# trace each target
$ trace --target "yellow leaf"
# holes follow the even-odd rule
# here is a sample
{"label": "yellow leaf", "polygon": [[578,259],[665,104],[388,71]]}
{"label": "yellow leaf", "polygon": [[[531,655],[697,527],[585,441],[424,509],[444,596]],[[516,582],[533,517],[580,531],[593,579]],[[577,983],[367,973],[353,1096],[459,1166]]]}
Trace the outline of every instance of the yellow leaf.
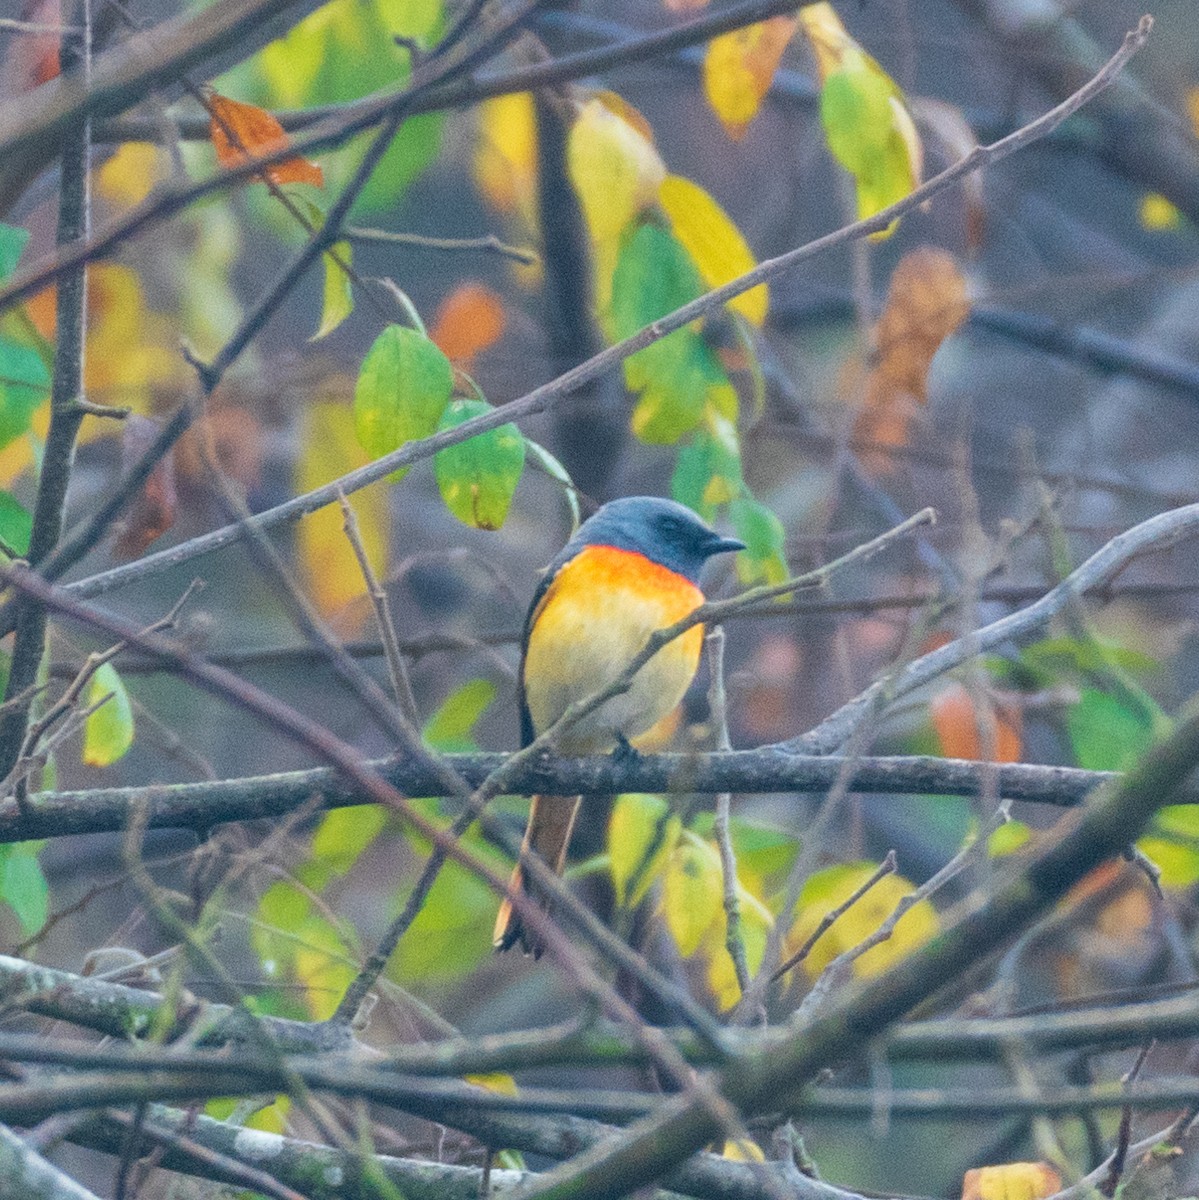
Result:
{"label": "yellow leaf", "polygon": [[744,1162],[763,1163],[767,1161],[764,1153],[756,1143],[747,1140],[735,1141],[726,1141],[721,1151],[721,1157],[731,1161]]}
{"label": "yellow leaf", "polygon": [[723,921],[721,864],[716,849],[694,836],[686,836],[673,850],[667,863],[663,882],[662,911],[669,931],[684,958],[695,953],[714,926]]}
{"label": "yellow leaf", "polygon": [[488,202],[502,213],[522,215],[531,228],[535,223],[537,160],[537,133],[534,103],[530,92],[507,95],[486,101],[480,106],[479,135],[473,165],[476,185]]}
{"label": "yellow leaf", "polygon": [[332,1016],[342,995],[356,975],[356,968],[341,937],[323,917],[309,916],[296,933],[302,942],[295,954],[295,975],[305,990],[305,1001],[312,1019],[322,1021]]}
{"label": "yellow leaf", "polygon": [[1062,1186],[1061,1178],[1054,1168],[1043,1162],[1018,1162],[984,1167],[966,1172],[963,1182],[962,1200],[1042,1200],[1060,1190]]}
{"label": "yellow leaf", "polygon": [[130,698],[117,672],[109,661],[99,667],[88,686],[87,705],[92,706],[107,700],[88,717],[85,722],[82,761],[86,766],[106,767],[121,759],[132,745],[134,736],[134,722]]}
{"label": "yellow leaf", "polygon": [[1178,228],[1182,222],[1182,214],[1165,196],[1158,193],[1147,193],[1141,200],[1139,208],[1139,217],[1142,227],[1150,231],[1164,231]]}
{"label": "yellow leaf", "polygon": [[156,144],[147,142],[128,142],[121,145],[117,150],[96,172],[97,191],[105,199],[122,207],[131,207],[143,201],[165,173],[164,153]]}
{"label": "yellow leaf", "polygon": [[798,19],[816,57],[818,71],[822,81],[840,67],[846,51],[853,43],[831,4],[824,1],[802,6],[798,14]]}
{"label": "yellow leaf", "polygon": [[[708,288],[719,287],[748,272],[756,265],[755,258],[737,228],[719,204],[700,186],[680,176],[666,175],[659,188],[659,201],[671,224],[674,235],[689,253]],[[760,285],[730,301],[727,307],[739,313],[756,326],[761,326],[765,320],[768,304],[767,286]]]}
{"label": "yellow leaf", "polygon": [[651,139],[646,135],[643,118],[631,118],[627,105],[621,114],[598,96],[583,105],[567,137],[567,170],[579,199],[594,245],[596,300],[601,312],[607,308],[622,235],[638,214],[656,204],[661,183],[667,171]]}
{"label": "yellow leaf", "polygon": [[[89,327],[85,368],[85,388],[91,401],[129,407],[144,415],[152,411],[155,392],[178,385],[186,367],[175,346],[173,330],[162,314],[148,310],[137,273],[125,265],[101,262],[90,270],[88,284]],[[119,422],[91,421],[82,425],[84,440],[119,430]]]}
{"label": "yellow leaf", "polygon": [[485,1073],[468,1075],[464,1077],[465,1081],[493,1093],[508,1096],[514,1096],[518,1094],[518,1089],[514,1079],[510,1074],[502,1073]]}
{"label": "yellow leaf", "polygon": [[667,858],[677,842],[681,828],[681,819],[670,812],[667,802],[660,795],[627,794],[616,797],[608,824],[607,838],[610,866],[615,894],[619,906],[632,908],[639,904],[662,869]]}
{"label": "yellow leaf", "polygon": [[[889,918],[901,900],[915,889],[913,883],[894,874],[885,876],[836,919],[821,936],[801,965],[809,976],[815,978],[841,953],[862,943]],[[799,949],[827,914],[845,902],[877,869],[874,863],[862,862],[831,867],[810,877],[796,906],[796,918],[787,936],[788,954]],[[897,923],[891,937],[854,960],[854,975],[863,979],[880,973],[931,938],[940,926],[936,913],[930,902],[923,900],[912,906]]]}
{"label": "yellow leaf", "polygon": [[796,28],[796,18],[777,15],[766,21],[722,34],[712,39],[705,56],[703,73],[705,93],[712,108],[732,138],[740,138],[759,109],[761,101],[768,91],[782,55]]}
{"label": "yellow leaf", "polygon": [[[339,505],[328,505],[302,518],[297,537],[300,563],[320,611],[326,615],[336,612],[365,592],[357,560],[343,530],[343,520]],[[310,406],[304,416],[303,449],[296,467],[295,488],[305,493],[367,463],[368,457],[358,444],[350,406],[333,401],[321,401]],[[355,492],[349,499],[357,515],[362,539],[374,568],[381,574],[386,564],[388,538],[386,496],[383,487],[375,486]]]}
{"label": "yellow leaf", "polygon": [[[718,918],[705,939],[701,952],[707,959],[707,982],[719,1010],[723,1012],[733,1007],[741,998],[741,991],[732,957],[727,947],[727,919],[722,900]],[[745,949],[748,970],[751,976],[757,971],[761,964],[773,918],[764,904],[739,881],[738,896],[741,917],[740,926],[741,939]]]}
{"label": "yellow leaf", "polygon": [[318,329],[309,340],[316,341],[326,336],[338,327],[353,311],[354,301],[351,278],[347,269],[352,265],[352,244],[344,240],[335,243],[322,257],[324,276],[322,314]]}

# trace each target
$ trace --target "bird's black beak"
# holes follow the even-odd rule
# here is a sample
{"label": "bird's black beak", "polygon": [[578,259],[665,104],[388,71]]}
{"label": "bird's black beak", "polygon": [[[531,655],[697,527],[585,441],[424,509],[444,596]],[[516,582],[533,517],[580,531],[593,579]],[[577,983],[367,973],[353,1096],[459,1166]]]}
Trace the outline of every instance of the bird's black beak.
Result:
{"label": "bird's black beak", "polygon": [[748,547],[738,539],[722,537],[715,534],[704,546],[704,554],[708,557],[720,554],[744,550]]}

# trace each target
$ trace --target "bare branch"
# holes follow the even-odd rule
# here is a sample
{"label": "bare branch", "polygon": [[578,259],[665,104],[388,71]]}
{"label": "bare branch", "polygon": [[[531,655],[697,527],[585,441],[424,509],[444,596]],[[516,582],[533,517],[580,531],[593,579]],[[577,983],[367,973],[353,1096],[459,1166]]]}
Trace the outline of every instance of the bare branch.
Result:
{"label": "bare branch", "polygon": [[1111,580],[1135,558],[1156,549],[1167,548],[1199,533],[1199,504],[1189,504],[1151,518],[1110,540],[1040,600],[915,660],[890,677],[883,678],[828,717],[808,733],[785,744],[787,749],[802,753],[830,753],[841,745],[868,713],[907,694],[982,653],[1031,632],[1080,599],[1086,592]]}
{"label": "bare branch", "polygon": [[[409,444],[329,484],[258,515],[254,520],[265,527],[296,519],[335,500],[338,486],[347,494],[447,446],[499,426],[554,407],[575,390],[606,372],[634,353],[721,306],[746,291],[828,249],[878,232],[963,176],[994,163],[1046,135],[1113,82],[1128,61],[1144,45],[1153,24],[1146,16],[1104,68],[1065,102],[1002,140],[980,148],[929,180],[908,197],[866,220],[858,221],[774,259],[764,261],[752,271],[678,309],[521,398],[426,439]],[[168,564],[217,550],[242,536],[238,526],[226,526],[191,542],[73,585],[73,593],[88,599],[162,569]],[[41,276],[34,282],[17,281],[0,291],[0,307],[45,283]]]}

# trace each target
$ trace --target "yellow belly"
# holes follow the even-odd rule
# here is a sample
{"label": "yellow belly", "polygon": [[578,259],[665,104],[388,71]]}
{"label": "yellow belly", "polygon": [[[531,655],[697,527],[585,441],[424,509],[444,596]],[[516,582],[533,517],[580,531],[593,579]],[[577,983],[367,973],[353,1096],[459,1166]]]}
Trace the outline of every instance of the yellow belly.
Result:
{"label": "yellow belly", "polygon": [[[704,602],[701,591],[691,582],[635,553],[604,546],[587,546],[558,573],[535,612],[522,666],[522,685],[535,732],[541,733],[558,719],[570,705],[595,693],[618,678],[656,630],[672,625]],[[697,625],[667,645],[639,670],[627,692],[608,701],[565,734],[558,748],[566,754],[598,753],[613,748],[619,734],[630,740],[652,727],[680,702],[696,672],[702,647],[703,629]]]}

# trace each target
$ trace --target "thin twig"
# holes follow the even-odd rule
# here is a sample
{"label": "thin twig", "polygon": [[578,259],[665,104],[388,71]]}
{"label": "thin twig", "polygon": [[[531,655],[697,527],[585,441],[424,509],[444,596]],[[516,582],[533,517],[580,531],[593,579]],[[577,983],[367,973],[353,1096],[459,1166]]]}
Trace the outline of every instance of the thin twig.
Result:
{"label": "thin twig", "polygon": [[[1109,1162],[1107,1176],[1098,1186],[1099,1192],[1106,1197],[1114,1197],[1124,1174],[1131,1137],[1132,1110],[1131,1106],[1126,1105],[1122,1112],[1117,1137],[1117,1143]],[[1122,1085],[1126,1088],[1130,1087],[1138,1077],[1154,1045],[1152,1041],[1140,1049],[1132,1067],[1121,1079]]]}
{"label": "thin twig", "polygon": [[[733,962],[739,991],[743,994],[749,985],[750,977],[745,945],[741,930],[741,917],[736,860],[730,828],[731,793],[724,791],[716,796],[713,834],[719,850],[723,883],[723,902],[726,919],[726,948]],[[725,639],[723,629],[718,626],[707,633],[705,640],[710,680],[709,691],[709,705],[717,752],[730,752],[732,747],[729,737],[724,676],[724,651]]]}
{"label": "thin twig", "polygon": [[833,924],[885,877],[896,872],[897,866],[895,851],[890,849],[877,869],[842,902],[823,916],[817,926],[796,951],[770,976],[771,982],[776,981],[806,958],[816,943]]}
{"label": "thin twig", "polygon": [[394,695],[402,713],[414,729],[419,728],[419,714],[404,659],[400,649],[388,598],[375,573],[363,543],[355,510],[343,493],[339,498],[344,520],[343,529],[358,562],[374,612],[384,649]]}
{"label": "thin twig", "polygon": [[540,259],[534,250],[509,245],[493,234],[472,238],[447,238],[355,226],[345,226],[344,237],[354,243],[407,246],[416,249],[443,252],[490,252],[526,266],[535,265]]}

